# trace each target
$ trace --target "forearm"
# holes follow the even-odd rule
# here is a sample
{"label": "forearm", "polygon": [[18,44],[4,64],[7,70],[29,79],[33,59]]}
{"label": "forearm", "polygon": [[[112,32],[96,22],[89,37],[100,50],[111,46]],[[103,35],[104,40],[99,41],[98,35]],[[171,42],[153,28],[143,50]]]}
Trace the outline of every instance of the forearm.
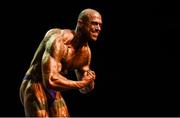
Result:
{"label": "forearm", "polygon": [[48,79],[48,84],[51,89],[59,90],[74,89],[79,89],[83,88],[88,85],[90,81],[85,80],[77,81],[70,80],[59,74],[56,74],[52,76]]}

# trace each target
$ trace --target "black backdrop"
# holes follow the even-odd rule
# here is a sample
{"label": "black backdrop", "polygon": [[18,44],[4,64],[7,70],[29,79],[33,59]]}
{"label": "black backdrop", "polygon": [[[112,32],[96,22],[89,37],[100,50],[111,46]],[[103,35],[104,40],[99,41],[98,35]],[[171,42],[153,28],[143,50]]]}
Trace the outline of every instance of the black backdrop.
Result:
{"label": "black backdrop", "polygon": [[23,108],[20,102],[18,90],[22,79],[27,69],[37,47],[47,30],[54,27],[74,29],[79,12],[85,8],[92,8],[96,9],[102,14],[103,20],[103,27],[99,39],[96,43],[90,43],[92,50],[92,69],[96,71],[97,77],[95,90],[88,94],[81,94],[76,90],[74,90],[64,93],[64,98],[68,106],[71,116],[179,116],[179,87],[178,80],[180,76],[179,73],[180,60],[179,53],[180,53],[178,41],[180,37],[179,34],[180,28],[179,19],[179,9],[176,3],[151,3],[123,2],[92,0],[76,0],[76,2],[68,1],[44,1],[37,3],[34,1],[8,2],[0,5],[5,6],[1,11],[1,89],[1,95],[0,99],[1,103],[1,107],[0,116],[24,116]]}

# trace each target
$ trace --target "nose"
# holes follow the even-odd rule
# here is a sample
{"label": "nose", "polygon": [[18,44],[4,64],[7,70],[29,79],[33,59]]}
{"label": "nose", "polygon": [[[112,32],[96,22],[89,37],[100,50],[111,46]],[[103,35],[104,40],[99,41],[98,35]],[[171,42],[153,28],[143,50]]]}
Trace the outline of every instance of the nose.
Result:
{"label": "nose", "polygon": [[95,28],[96,31],[101,31],[101,27],[100,24],[97,24]]}

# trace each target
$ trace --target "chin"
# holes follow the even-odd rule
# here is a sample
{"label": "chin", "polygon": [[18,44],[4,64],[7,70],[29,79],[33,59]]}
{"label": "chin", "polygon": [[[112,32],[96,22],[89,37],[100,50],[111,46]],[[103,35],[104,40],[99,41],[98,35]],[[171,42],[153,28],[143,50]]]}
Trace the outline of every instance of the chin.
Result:
{"label": "chin", "polygon": [[97,41],[97,38],[91,40],[95,41],[93,42]]}
{"label": "chin", "polygon": [[96,41],[97,39],[97,37],[91,37],[92,42],[93,41]]}

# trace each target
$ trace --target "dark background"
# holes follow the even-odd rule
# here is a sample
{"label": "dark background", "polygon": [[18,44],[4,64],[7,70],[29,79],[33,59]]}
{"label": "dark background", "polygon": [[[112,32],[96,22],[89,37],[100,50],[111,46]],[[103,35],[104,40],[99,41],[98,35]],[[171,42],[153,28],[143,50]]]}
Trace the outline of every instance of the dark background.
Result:
{"label": "dark background", "polygon": [[155,3],[141,2],[120,2],[100,0],[76,0],[76,2],[68,1],[43,1],[38,3],[33,1],[9,2],[1,4],[4,7],[1,11],[1,95],[0,99],[1,103],[1,107],[0,116],[24,116],[23,106],[21,105],[18,91],[23,77],[29,65],[35,51],[47,30],[57,27],[74,29],[76,25],[76,22],[79,12],[85,8],[93,8],[97,10],[102,14],[103,20],[103,25],[99,40],[95,43],[90,43],[92,50],[92,69],[96,71],[97,78],[95,90],[88,94],[82,94],[75,90],[64,93],[64,97],[70,112],[70,116],[180,116],[179,107],[179,84],[178,80],[180,76],[179,72],[180,62],[180,49],[179,45],[180,19],[179,13],[180,9],[177,3],[153,2]]}

